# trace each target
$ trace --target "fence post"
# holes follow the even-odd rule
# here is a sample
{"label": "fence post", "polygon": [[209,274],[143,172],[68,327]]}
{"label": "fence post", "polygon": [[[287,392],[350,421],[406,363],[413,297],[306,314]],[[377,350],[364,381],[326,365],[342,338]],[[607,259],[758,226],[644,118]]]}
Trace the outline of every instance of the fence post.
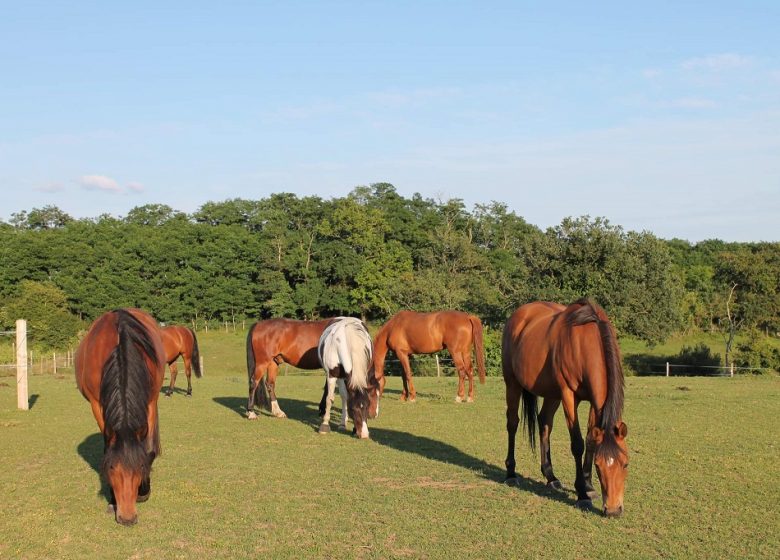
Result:
{"label": "fence post", "polygon": [[199,356],[199,362],[201,374],[202,377],[204,373],[204,366],[203,357],[201,356]]}
{"label": "fence post", "polygon": [[439,357],[437,353],[435,356],[437,372],[437,377],[440,377],[440,370]]}
{"label": "fence post", "polygon": [[56,352],[53,352],[53,373],[56,377],[57,371],[57,361]]}
{"label": "fence post", "polygon": [[20,410],[29,410],[28,384],[27,345],[27,325],[26,320],[21,319],[16,321],[16,355],[17,377],[17,405]]}
{"label": "fence post", "polygon": [[733,377],[734,373],[734,366],[733,361],[730,365],[730,377]]}
{"label": "fence post", "polygon": [[669,362],[666,362],[666,377],[669,377],[670,371],[670,366]]}

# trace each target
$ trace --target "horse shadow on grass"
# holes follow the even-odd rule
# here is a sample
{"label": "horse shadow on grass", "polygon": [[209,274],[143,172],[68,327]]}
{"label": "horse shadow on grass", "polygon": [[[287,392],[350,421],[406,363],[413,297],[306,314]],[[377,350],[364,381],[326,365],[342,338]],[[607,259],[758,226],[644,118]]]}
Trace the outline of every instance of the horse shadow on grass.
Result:
{"label": "horse shadow on grass", "polygon": [[[378,427],[369,421],[370,436],[376,443],[402,452],[411,453],[447,464],[455,465],[468,470],[477,472],[484,479],[498,483],[505,483],[505,470],[468,454],[451,445],[440,441],[406,432]],[[318,403],[298,400],[278,398],[279,404],[291,420],[299,421],[317,431],[321,420],[318,411]],[[511,485],[519,491],[527,492],[571,506],[575,505],[576,501],[567,491],[549,488],[544,483],[518,474],[516,481]],[[232,397],[214,397],[214,401],[241,416],[246,417],[246,398]],[[336,408],[332,422],[338,418],[340,407]],[[263,416],[271,416],[264,408]],[[351,437],[348,432],[342,435]],[[592,512],[596,513],[595,509],[591,508]]]}
{"label": "horse shadow on grass", "polygon": [[110,490],[108,485],[103,479],[101,475],[101,465],[104,452],[104,439],[102,434],[98,433],[94,433],[86,437],[77,447],[77,452],[88,465],[97,473],[100,483],[100,487],[97,492],[97,495],[102,496],[108,501],[110,501]]}
{"label": "horse shadow on grass", "polygon": [[[289,419],[295,420],[310,425],[318,418],[318,403],[314,403],[295,399],[278,398],[279,405]],[[218,404],[234,412],[241,417],[245,419],[247,414],[247,397],[236,397],[226,396],[224,397],[214,397],[212,400]],[[258,416],[263,417],[273,417],[267,408],[256,405],[254,410],[259,412]]]}

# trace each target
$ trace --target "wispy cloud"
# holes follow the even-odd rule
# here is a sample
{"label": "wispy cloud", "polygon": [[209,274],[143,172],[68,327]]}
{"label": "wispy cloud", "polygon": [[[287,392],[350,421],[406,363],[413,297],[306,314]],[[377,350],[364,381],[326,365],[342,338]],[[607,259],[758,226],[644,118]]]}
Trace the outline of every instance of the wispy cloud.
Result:
{"label": "wispy cloud", "polygon": [[109,177],[101,175],[85,175],[80,178],[79,182],[82,187],[87,190],[96,190],[104,192],[121,193],[122,190],[117,181]]}
{"label": "wispy cloud", "polygon": [[688,70],[695,70],[702,69],[712,71],[723,71],[750,66],[754,62],[751,57],[742,55],[735,53],[721,53],[700,57],[696,57],[685,60],[681,64],[682,68]]}
{"label": "wispy cloud", "polygon": [[127,189],[132,192],[137,193],[139,193],[144,192],[145,188],[144,185],[138,182],[129,182],[127,185]]}

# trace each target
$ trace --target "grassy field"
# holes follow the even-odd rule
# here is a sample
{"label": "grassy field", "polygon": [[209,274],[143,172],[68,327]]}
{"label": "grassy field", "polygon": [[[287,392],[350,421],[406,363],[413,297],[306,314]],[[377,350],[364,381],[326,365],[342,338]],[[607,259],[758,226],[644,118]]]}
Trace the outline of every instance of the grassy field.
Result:
{"label": "grassy field", "polygon": [[13,377],[0,377],[0,484],[4,499],[0,517],[0,558],[240,558],[259,555],[270,558],[599,558],[778,557],[780,553],[780,429],[780,378],[775,376],[724,378],[628,378],[626,392],[631,464],[623,517],[614,521],[574,509],[574,469],[562,415],[553,434],[553,461],[566,492],[549,491],[543,486],[537,456],[519,439],[518,472],[526,478],[518,488],[502,485],[505,448],[503,381],[494,377],[478,388],[477,403],[454,404],[455,378],[418,378],[418,403],[399,402],[400,379],[391,377],[379,418],[370,423],[372,441],[361,441],[336,431],[326,436],[317,434],[316,406],[321,393],[321,375],[286,375],[278,382],[279,401],[290,418],[282,420],[263,415],[255,422],[245,420],[246,384],[242,334],[200,336],[206,377],[194,381],[194,397],[160,398],[162,456],[154,465],[151,500],[139,506],[139,524],[121,528],[105,510],[106,501],[97,471],[103,446],[88,405],[76,390],[71,372],[30,378],[31,411],[17,411]]}

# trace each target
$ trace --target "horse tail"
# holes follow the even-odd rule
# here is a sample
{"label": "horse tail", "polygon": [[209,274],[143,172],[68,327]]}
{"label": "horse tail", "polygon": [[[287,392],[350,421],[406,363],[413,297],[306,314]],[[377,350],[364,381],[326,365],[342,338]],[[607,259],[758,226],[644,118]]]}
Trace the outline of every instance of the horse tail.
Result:
{"label": "horse tail", "polygon": [[471,315],[468,317],[472,327],[474,347],[480,382],[481,384],[485,384],[485,378],[486,374],[483,339],[483,328],[480,319],[475,316]]}
{"label": "horse tail", "polygon": [[[153,372],[150,368],[147,359],[156,364],[159,360],[152,335],[141,322],[126,310],[119,309],[114,311],[118,342],[110,354],[103,367],[100,388],[100,404],[103,410],[106,441],[106,451],[103,462],[104,470],[117,463],[138,467],[147,474],[151,464],[143,441],[148,435],[147,407],[151,399]],[[111,436],[115,438],[112,446],[107,445]],[[159,455],[159,448],[151,450]]]}
{"label": "horse tail", "polygon": [[597,323],[604,353],[607,378],[607,396],[601,412],[600,427],[607,434],[612,434],[615,425],[621,420],[624,402],[624,378],[619,347],[614,329],[603,309],[595,303],[587,299],[581,299],[573,304],[581,306],[570,314],[568,321],[570,326],[576,326],[591,323]]}
{"label": "horse tail", "polygon": [[525,389],[522,389],[522,407],[523,425],[528,437],[531,448],[535,450],[536,446],[536,435],[538,430],[537,426],[538,418],[538,405],[537,396]]}
{"label": "horse tail", "polygon": [[202,373],[200,365],[200,359],[199,348],[197,339],[194,329],[188,328],[192,336],[193,342],[193,346],[192,350],[191,359],[192,367],[194,371],[197,378],[202,378]]}
{"label": "horse tail", "polygon": [[[256,362],[252,341],[254,332],[259,323],[255,322],[248,331],[246,342],[246,349],[248,380],[249,391],[251,392]],[[265,377],[262,378],[262,386],[255,390],[255,403],[250,403],[250,407],[256,404],[259,406],[268,408],[270,405],[270,396],[267,389]]]}

